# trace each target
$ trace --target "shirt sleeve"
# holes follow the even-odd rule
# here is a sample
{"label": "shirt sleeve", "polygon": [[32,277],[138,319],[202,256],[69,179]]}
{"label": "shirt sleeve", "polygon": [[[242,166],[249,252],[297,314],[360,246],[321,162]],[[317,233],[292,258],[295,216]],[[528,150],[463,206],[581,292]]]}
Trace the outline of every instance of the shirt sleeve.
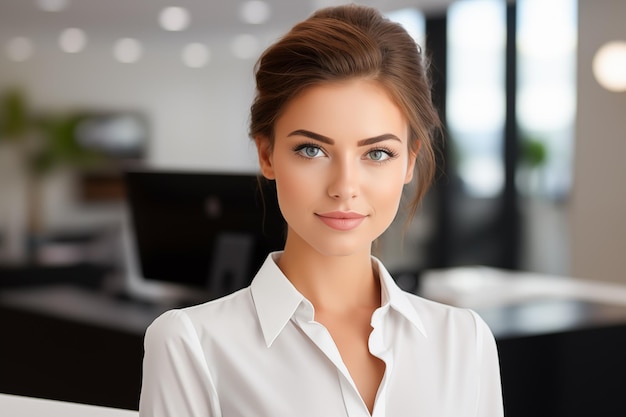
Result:
{"label": "shirt sleeve", "polygon": [[143,375],[139,409],[140,417],[221,417],[217,392],[207,365],[196,330],[187,314],[181,310],[173,310],[165,313],[156,319],[147,329],[144,341]]}
{"label": "shirt sleeve", "polygon": [[499,361],[495,339],[490,329],[481,317],[473,311],[471,311],[474,317],[476,323],[477,339],[477,351],[479,367],[478,402],[476,416],[485,417],[503,417],[504,414]]}

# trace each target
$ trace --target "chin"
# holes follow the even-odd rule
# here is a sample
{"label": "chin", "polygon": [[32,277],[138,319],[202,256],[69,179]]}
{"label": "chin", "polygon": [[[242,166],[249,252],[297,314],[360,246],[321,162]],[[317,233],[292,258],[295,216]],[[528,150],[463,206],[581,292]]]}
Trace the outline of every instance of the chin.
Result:
{"label": "chin", "polygon": [[365,253],[363,252],[371,253],[372,242],[365,245],[361,242],[330,242],[326,241],[324,244],[318,245],[313,245],[317,252],[325,256],[346,257]]}

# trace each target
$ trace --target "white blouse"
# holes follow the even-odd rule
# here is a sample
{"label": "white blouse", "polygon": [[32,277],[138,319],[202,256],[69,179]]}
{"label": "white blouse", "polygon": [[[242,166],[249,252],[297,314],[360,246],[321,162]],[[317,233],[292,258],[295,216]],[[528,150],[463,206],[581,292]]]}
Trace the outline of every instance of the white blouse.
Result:
{"label": "white blouse", "polygon": [[[302,296],[282,273],[275,262],[280,253],[274,253],[269,256],[249,287],[222,298],[197,306],[166,312],[154,321],[146,332],[142,390],[140,402],[140,417],[173,417],[196,416],[201,417],[332,417],[339,416],[362,417],[370,415],[327,329],[314,320],[314,306]],[[382,305],[373,313],[371,324],[373,328],[369,340],[369,351],[387,365],[376,397],[372,416],[377,417],[423,416],[428,417],[501,417],[503,412],[498,360],[494,338],[484,321],[474,312],[436,303],[402,291],[395,283],[380,261],[375,260],[378,264],[382,293]]]}

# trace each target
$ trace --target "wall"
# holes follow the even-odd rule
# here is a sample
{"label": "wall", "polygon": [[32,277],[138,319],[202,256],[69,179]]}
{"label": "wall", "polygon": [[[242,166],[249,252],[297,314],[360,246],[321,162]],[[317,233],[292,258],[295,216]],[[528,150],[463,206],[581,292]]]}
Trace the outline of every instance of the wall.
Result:
{"label": "wall", "polygon": [[571,240],[571,272],[573,276],[601,280],[626,282],[624,271],[624,256],[626,245],[626,164],[624,160],[626,153],[626,93],[612,93],[601,88],[594,79],[591,70],[593,55],[603,43],[617,39],[626,40],[626,3],[622,0],[579,0],[578,108],[575,158],[574,187],[570,202],[569,220]]}
{"label": "wall", "polygon": [[[63,112],[79,109],[108,110],[139,110],[149,117],[151,133],[148,162],[159,167],[229,171],[254,172],[257,166],[254,147],[247,134],[248,113],[254,91],[253,74],[254,60],[235,59],[225,47],[229,44],[218,39],[212,41],[212,60],[203,70],[184,67],[179,57],[180,45],[160,40],[145,44],[143,59],[135,64],[120,64],[113,59],[111,41],[104,39],[91,40],[85,51],[74,55],[61,53],[54,38],[46,41],[38,40],[33,59],[20,63],[10,62],[4,53],[0,54],[0,93],[6,88],[18,85],[26,89],[31,104],[36,111]],[[58,172],[48,178],[44,193],[45,203],[44,226],[45,230],[56,229],[80,228],[87,224],[113,222],[118,214],[109,207],[80,206],[71,184],[72,178],[65,172]],[[20,205],[10,201],[21,196],[8,190],[7,185],[14,189],[19,181],[0,181],[0,192],[12,196],[0,200],[0,227],[12,222],[3,213],[21,211]],[[7,152],[0,146],[0,154]]]}
{"label": "wall", "polygon": [[32,60],[22,63],[12,63],[0,55],[0,87],[16,83],[28,86],[34,105],[39,109],[53,109],[64,110],[84,106],[90,108],[142,110],[146,112],[151,120],[154,134],[149,159],[157,165],[209,167],[250,170],[255,167],[248,155],[250,150],[246,130],[247,115],[254,88],[252,76],[254,60],[240,60],[230,57],[227,51],[213,50],[213,61],[204,69],[191,69],[184,67],[179,57],[179,46],[161,41],[146,45],[143,60],[133,64],[122,64],[113,60],[110,42],[91,42],[84,52],[74,55],[62,53],[54,43],[39,45]]}

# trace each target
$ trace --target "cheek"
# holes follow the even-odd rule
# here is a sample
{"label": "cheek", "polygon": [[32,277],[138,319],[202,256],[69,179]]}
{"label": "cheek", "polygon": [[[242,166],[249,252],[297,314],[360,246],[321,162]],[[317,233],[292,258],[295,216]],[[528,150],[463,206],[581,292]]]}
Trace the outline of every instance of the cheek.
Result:
{"label": "cheek", "polygon": [[380,173],[378,175],[372,176],[368,182],[369,184],[369,192],[370,200],[376,201],[379,211],[393,214],[397,212],[404,187],[404,181],[405,177],[404,172],[397,171],[393,172],[388,172],[384,174]]}
{"label": "cheek", "polygon": [[314,190],[311,188],[311,184],[306,180],[310,180],[310,175],[305,175],[297,169],[293,169],[288,166],[282,166],[276,170],[276,182],[279,204],[282,210],[289,210],[289,208],[300,205],[305,202],[307,196],[311,196]]}

